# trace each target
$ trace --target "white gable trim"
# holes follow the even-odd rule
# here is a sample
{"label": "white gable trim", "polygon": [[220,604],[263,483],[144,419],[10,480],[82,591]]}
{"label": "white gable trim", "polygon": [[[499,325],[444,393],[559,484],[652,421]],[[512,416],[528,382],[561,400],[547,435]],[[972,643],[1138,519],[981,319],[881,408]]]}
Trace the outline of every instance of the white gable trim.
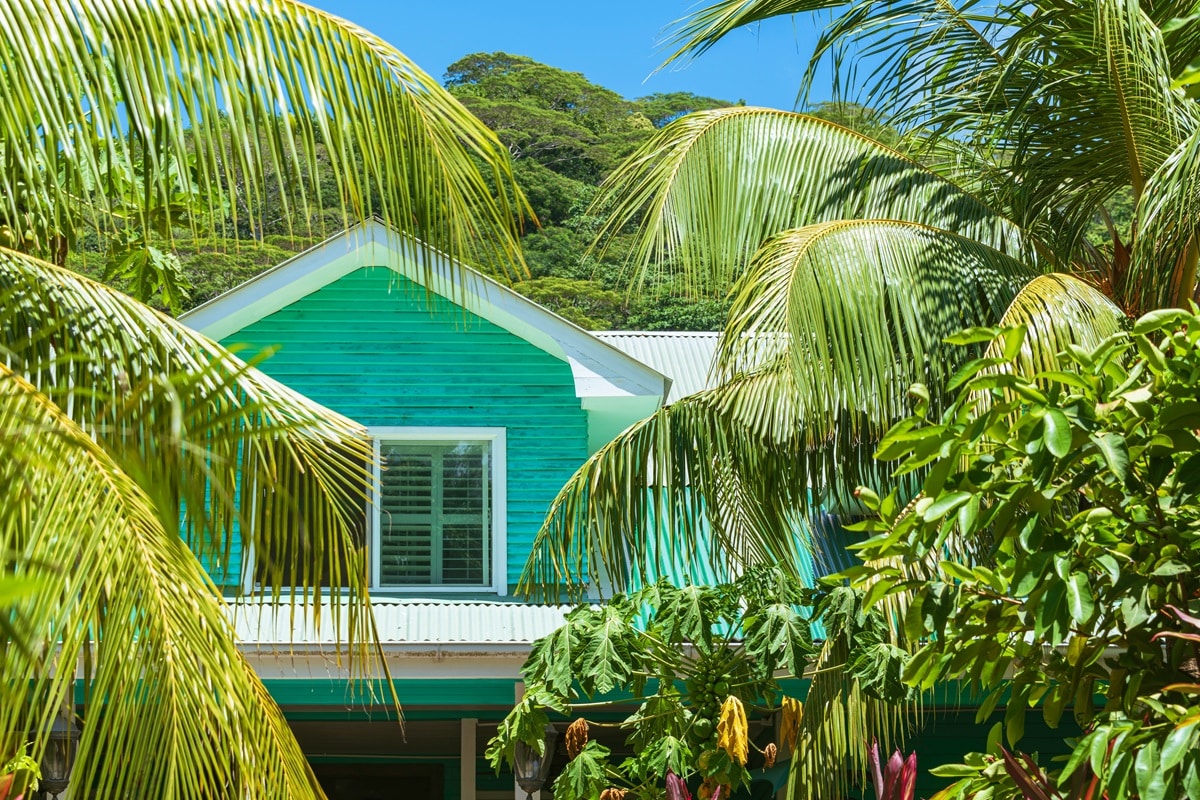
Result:
{"label": "white gable trim", "polygon": [[417,242],[376,220],[367,221],[331,238],[179,317],[182,322],[211,338],[221,340],[364,266],[385,266],[572,365],[577,397],[665,398],[670,386],[670,379],[577,326],[475,270],[432,253],[436,260],[427,270],[422,264]]}

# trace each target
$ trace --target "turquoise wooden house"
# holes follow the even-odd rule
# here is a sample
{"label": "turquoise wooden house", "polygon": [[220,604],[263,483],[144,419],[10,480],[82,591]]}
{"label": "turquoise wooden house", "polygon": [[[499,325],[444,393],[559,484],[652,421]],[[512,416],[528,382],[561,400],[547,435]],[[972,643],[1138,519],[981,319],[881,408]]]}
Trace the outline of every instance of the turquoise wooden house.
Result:
{"label": "turquoise wooden house", "polygon": [[[559,627],[567,607],[528,605],[511,594],[548,507],[560,488],[589,455],[662,404],[705,388],[718,338],[714,333],[589,333],[480,274],[446,260],[425,271],[410,242],[374,220],[339,235],[184,315],[183,322],[227,345],[276,350],[260,368],[310,398],[363,424],[371,434],[377,456],[376,495],[363,513],[375,618],[384,653],[406,715],[403,733],[382,689],[370,681],[352,683],[335,651],[336,631],[294,621],[288,609],[252,602],[230,603],[243,651],[283,710],[331,800],[405,797],[414,800],[495,800],[524,797],[507,775],[497,777],[481,758],[487,741],[523,690],[518,673],[532,642]],[[919,739],[923,768],[984,744],[987,729],[973,724],[973,709],[952,701],[930,717],[932,725]],[[255,555],[235,550],[214,576],[232,599],[245,595],[255,581]],[[1026,729],[1036,732],[1045,751],[1058,739],[1034,721]]]}
{"label": "turquoise wooden house", "polygon": [[[275,349],[261,368],[293,389],[367,427],[383,469],[365,523],[376,618],[387,659],[405,710],[406,736],[395,723],[382,693],[352,687],[333,653],[334,631],[292,628],[291,615],[260,604],[233,604],[243,648],[291,722],[331,798],[512,798],[512,780],[497,779],[481,760],[485,743],[520,693],[519,670],[531,642],[560,625],[564,609],[519,603],[510,595],[552,498],[584,460],[621,430],[660,407],[672,383],[658,370],[472,270],[444,261],[425,271],[409,242],[374,220],[331,239],[184,315],[183,322],[219,341],[253,352]],[[215,577],[233,597],[254,584],[254,553],[236,551]]]}

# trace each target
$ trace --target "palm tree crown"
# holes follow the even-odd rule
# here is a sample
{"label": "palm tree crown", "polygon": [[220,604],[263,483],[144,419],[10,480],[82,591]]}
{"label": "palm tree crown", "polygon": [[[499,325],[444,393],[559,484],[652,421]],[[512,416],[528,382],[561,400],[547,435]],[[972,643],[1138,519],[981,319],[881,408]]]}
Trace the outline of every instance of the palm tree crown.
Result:
{"label": "palm tree crown", "polygon": [[[630,553],[695,552],[722,563],[797,562],[788,551],[823,546],[806,521],[815,505],[855,515],[854,488],[890,482],[872,457],[880,436],[921,401],[939,408],[963,356],[943,340],[963,327],[1020,324],[1030,331],[1018,360],[1030,370],[1053,368],[1063,348],[1103,341],[1132,314],[1197,298],[1200,114],[1194,96],[1200,29],[1195,2],[1140,3],[1135,0],[1036,0],[1030,3],[725,0],[703,8],[675,26],[673,60],[700,54],[735,29],[781,15],[833,12],[810,64],[851,65],[837,76],[842,91],[888,113],[905,136],[896,149],[808,115],[749,107],[695,113],[668,126],[610,177],[599,203],[611,211],[605,235],[636,225],[632,262],[641,277],[657,269],[682,273],[695,293],[731,292],[733,303],[716,364],[717,388],[683,399],[630,429],[581,468],[553,505],[524,574],[525,590],[581,585],[602,575],[619,590],[653,570]],[[835,731],[895,731],[896,717],[874,718],[848,685],[812,689],[850,716],[805,715],[795,796],[838,797],[843,773],[828,767],[842,754],[862,767],[864,753],[843,741],[838,754],[826,747]],[[823,682],[845,680],[836,654],[827,647],[816,666]],[[1120,197],[1132,198],[1133,218],[1124,226],[1109,210]]]}
{"label": "palm tree crown", "polygon": [[[193,202],[187,224],[206,231],[294,207],[303,220],[317,191],[317,159],[328,159],[347,217],[378,214],[404,232],[416,258],[437,251],[503,271],[523,269],[514,234],[523,203],[514,187],[507,154],[490,131],[394,48],[355,26],[291,0],[164,0],[15,0],[0,5],[0,341],[0,560],[27,590],[4,609],[11,645],[0,660],[0,730],[10,755],[28,738],[38,759],[55,715],[73,704],[79,674],[86,709],[73,782],[100,797],[321,797],[321,792],[282,715],[240,654],[213,578],[227,567],[235,535],[248,546],[285,554],[259,591],[277,599],[287,586],[298,613],[313,609],[323,580],[347,585],[348,603],[329,606],[355,672],[370,670],[374,636],[359,548],[345,507],[366,492],[368,450],[362,427],[299,396],[216,344],[130,298],[50,263],[88,236],[161,229],[182,192]],[[302,539],[295,516],[309,523]]]}

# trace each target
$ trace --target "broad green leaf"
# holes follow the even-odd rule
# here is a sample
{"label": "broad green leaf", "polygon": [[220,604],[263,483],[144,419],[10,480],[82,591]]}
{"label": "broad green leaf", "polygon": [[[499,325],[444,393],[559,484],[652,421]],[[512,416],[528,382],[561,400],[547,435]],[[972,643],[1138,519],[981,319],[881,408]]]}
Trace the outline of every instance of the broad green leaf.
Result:
{"label": "broad green leaf", "polygon": [[922,517],[927,521],[937,521],[969,501],[972,495],[968,492],[954,492],[939,497],[922,511]]}
{"label": "broad green leaf", "polygon": [[1094,434],[1091,438],[1103,456],[1108,468],[1119,478],[1124,482],[1130,478],[1129,455],[1125,439],[1121,434],[1111,433]]}
{"label": "broad green leaf", "polygon": [[1200,731],[1200,719],[1193,719],[1175,727],[1168,735],[1163,743],[1160,762],[1162,770],[1170,770],[1182,761],[1187,754],[1195,752],[1197,735]]}
{"label": "broad green leaf", "polygon": [[1069,421],[1063,412],[1055,408],[1047,409],[1044,419],[1045,431],[1044,439],[1047,449],[1056,457],[1063,458],[1070,452],[1072,440],[1072,429]]}
{"label": "broad green leaf", "polygon": [[989,343],[996,339],[1001,333],[1001,328],[983,327],[971,327],[946,337],[944,341],[948,344],[959,346],[965,346],[975,344]]}
{"label": "broad green leaf", "polygon": [[1139,800],[1164,800],[1166,788],[1160,764],[1158,742],[1151,740],[1137,752],[1134,762],[1134,770]]}
{"label": "broad green leaf", "polygon": [[1175,327],[1185,316],[1187,312],[1177,309],[1159,309],[1145,314],[1136,320],[1132,328],[1132,334],[1139,336],[1144,336],[1168,328]]}
{"label": "broad green leaf", "polygon": [[1094,601],[1091,587],[1086,573],[1071,573],[1066,585],[1066,592],[1069,612],[1074,622],[1081,626],[1086,624],[1090,619],[1094,611]]}
{"label": "broad green leaf", "polygon": [[940,568],[942,573],[965,583],[976,583],[977,577],[973,571],[968,567],[954,561],[943,560],[940,564]]}
{"label": "broad green leaf", "polygon": [[947,778],[970,777],[974,776],[980,773],[978,769],[966,765],[958,764],[944,764],[930,768],[929,773],[939,777]]}

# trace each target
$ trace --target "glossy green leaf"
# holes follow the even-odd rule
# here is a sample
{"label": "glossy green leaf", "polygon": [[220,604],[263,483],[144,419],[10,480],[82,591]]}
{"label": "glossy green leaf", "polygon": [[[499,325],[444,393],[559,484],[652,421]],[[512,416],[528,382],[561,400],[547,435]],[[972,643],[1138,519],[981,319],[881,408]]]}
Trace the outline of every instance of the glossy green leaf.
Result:
{"label": "glossy green leaf", "polygon": [[1194,718],[1178,725],[1168,734],[1162,746],[1160,762],[1162,770],[1169,770],[1179,764],[1187,754],[1195,752],[1198,738],[1200,738],[1200,719]]}
{"label": "glossy green leaf", "polygon": [[1091,586],[1086,573],[1077,572],[1071,574],[1066,583],[1066,593],[1068,609],[1072,619],[1076,624],[1082,626],[1089,622],[1094,612],[1094,601]]}
{"label": "glossy green leaf", "polygon": [[1062,458],[1068,455],[1071,449],[1072,438],[1073,432],[1069,421],[1062,411],[1053,408],[1047,410],[1044,418],[1045,432],[1044,440],[1048,450],[1057,457]]}

